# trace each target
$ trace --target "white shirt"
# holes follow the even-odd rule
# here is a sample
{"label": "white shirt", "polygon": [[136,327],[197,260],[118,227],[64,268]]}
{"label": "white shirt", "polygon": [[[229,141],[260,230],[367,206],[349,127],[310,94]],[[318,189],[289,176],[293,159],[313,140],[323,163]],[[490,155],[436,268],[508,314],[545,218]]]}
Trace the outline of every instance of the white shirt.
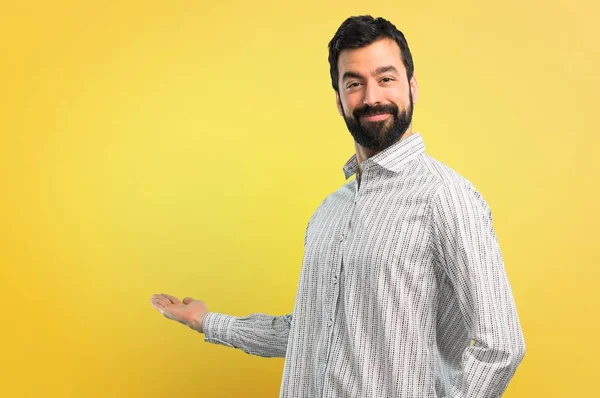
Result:
{"label": "white shirt", "polygon": [[[360,189],[355,178],[324,199],[311,218],[306,230],[304,258],[292,315],[276,316],[256,313],[244,318],[209,312],[204,321],[205,341],[239,348],[254,355],[285,357],[280,398],[497,397],[502,394],[524,355],[525,345],[514,301],[487,203],[469,181],[427,154],[421,135],[416,133],[362,162]],[[347,179],[358,170],[356,157],[352,156],[343,168]]]}

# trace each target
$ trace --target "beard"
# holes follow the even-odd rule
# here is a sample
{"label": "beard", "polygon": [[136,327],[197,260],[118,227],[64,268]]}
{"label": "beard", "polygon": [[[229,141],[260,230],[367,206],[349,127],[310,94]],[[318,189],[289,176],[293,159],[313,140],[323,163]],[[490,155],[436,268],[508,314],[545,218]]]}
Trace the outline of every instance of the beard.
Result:
{"label": "beard", "polygon": [[[357,143],[366,148],[377,150],[382,150],[387,148],[400,140],[412,122],[413,106],[412,94],[409,92],[409,108],[400,112],[397,105],[393,103],[375,106],[365,106],[355,109],[352,113],[352,117],[348,117],[342,109],[344,115],[344,119],[348,129]],[[360,120],[363,117],[378,114],[389,114],[393,117],[377,121],[370,121]]]}

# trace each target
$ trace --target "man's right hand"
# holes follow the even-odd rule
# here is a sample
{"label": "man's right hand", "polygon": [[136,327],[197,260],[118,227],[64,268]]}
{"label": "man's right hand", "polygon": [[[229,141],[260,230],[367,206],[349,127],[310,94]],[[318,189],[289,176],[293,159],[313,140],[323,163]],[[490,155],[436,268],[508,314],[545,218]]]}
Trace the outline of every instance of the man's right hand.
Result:
{"label": "man's right hand", "polygon": [[185,297],[181,302],[177,297],[162,293],[152,295],[150,302],[154,308],[155,308],[166,317],[183,324],[199,332],[203,333],[203,320],[208,311],[206,304],[202,301],[194,299],[190,297]]}

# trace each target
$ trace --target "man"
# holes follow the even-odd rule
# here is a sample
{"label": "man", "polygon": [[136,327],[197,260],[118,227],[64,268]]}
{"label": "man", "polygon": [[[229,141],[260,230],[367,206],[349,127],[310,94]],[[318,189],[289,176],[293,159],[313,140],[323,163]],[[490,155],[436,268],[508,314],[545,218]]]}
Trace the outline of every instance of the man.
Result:
{"label": "man", "polygon": [[355,141],[356,152],[344,166],[346,178],[357,176],[325,199],[312,216],[306,229],[304,258],[293,313],[277,317],[257,313],[243,318],[209,312],[203,302],[186,297],[182,302],[167,294],[153,295],[151,301],[162,314],[203,333],[207,341],[237,348],[254,355],[286,357],[280,397],[375,397],[496,397],[502,394],[524,355],[525,345],[488,205],[470,182],[426,153],[421,135],[412,131],[413,104],[418,100],[418,88],[411,54],[403,34],[385,19],[362,16],[347,18],[329,44],[330,73],[339,111]]}

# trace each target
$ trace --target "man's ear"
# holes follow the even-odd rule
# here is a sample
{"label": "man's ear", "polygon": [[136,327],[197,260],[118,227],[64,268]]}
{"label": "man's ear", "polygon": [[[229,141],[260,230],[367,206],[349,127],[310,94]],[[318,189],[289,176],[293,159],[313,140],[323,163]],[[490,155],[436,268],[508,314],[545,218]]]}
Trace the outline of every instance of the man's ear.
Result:
{"label": "man's ear", "polygon": [[413,75],[410,80],[409,84],[410,84],[413,99],[413,103],[415,103],[418,101],[419,93],[418,84],[416,78],[416,76],[413,72]]}
{"label": "man's ear", "polygon": [[340,99],[338,90],[337,92],[336,90],[336,104],[338,109],[339,115],[343,117],[343,110]]}

